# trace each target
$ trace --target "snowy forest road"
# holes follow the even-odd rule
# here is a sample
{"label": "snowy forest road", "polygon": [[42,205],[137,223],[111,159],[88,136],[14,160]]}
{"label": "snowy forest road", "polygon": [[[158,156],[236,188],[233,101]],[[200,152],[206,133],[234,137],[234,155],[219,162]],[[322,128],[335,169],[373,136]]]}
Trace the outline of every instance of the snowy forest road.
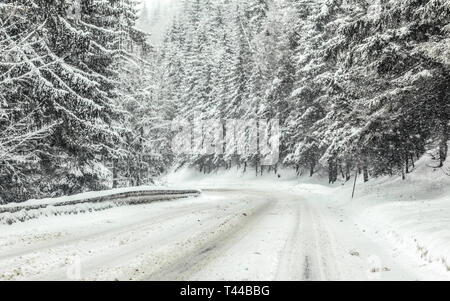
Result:
{"label": "snowy forest road", "polygon": [[31,280],[311,280],[416,279],[411,272],[389,255],[384,248],[371,241],[351,224],[343,221],[339,212],[328,206],[294,193],[279,191],[263,191],[247,189],[204,190],[202,197],[189,199],[115,208],[103,211],[74,216],[59,216],[40,219],[3,227],[0,236],[0,279]]}

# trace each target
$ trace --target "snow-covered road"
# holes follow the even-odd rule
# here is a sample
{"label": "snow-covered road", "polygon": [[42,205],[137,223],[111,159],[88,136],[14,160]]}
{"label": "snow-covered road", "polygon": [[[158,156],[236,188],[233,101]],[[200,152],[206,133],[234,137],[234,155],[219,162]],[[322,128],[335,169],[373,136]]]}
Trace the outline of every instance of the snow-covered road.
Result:
{"label": "snow-covered road", "polygon": [[389,248],[373,241],[355,226],[354,222],[337,209],[324,202],[317,202],[308,196],[282,190],[261,191],[256,189],[215,189],[204,191],[201,197],[181,200],[115,208],[103,211],[72,216],[45,217],[23,223],[0,227],[0,280],[192,280],[356,280],[373,279],[390,280],[427,279],[417,273],[409,258],[393,254]]}

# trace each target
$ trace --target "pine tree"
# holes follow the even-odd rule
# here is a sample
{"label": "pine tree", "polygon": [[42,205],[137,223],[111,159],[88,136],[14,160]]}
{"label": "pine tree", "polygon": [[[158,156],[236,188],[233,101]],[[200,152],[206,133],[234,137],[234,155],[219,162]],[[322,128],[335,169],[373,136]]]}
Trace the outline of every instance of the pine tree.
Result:
{"label": "pine tree", "polygon": [[19,7],[22,15],[2,19],[2,37],[7,37],[6,47],[14,50],[10,57],[6,57],[5,64],[14,67],[2,75],[10,82],[11,74],[18,79],[10,83],[16,86],[13,90],[8,86],[2,86],[2,90],[8,91],[3,103],[11,107],[25,106],[19,115],[9,115],[7,124],[21,122],[26,115],[34,121],[26,130],[31,133],[40,133],[38,129],[48,129],[45,136],[38,134],[39,140],[34,139],[32,151],[29,147],[28,152],[32,153],[35,164],[31,167],[28,162],[18,164],[27,169],[29,191],[21,184],[22,180],[12,178],[6,173],[10,196],[7,200],[23,200],[30,196],[68,194],[80,191],[105,187],[108,174],[104,164],[105,159],[121,155],[122,149],[115,146],[125,144],[121,125],[124,115],[122,109],[116,104],[118,76],[117,68],[119,60],[126,60],[131,57],[125,47],[133,49],[136,42],[142,42],[143,36],[134,29],[135,11],[131,1],[81,1],[81,7],[72,8],[71,3],[63,1],[51,2],[36,0],[32,2],[26,1],[4,1],[7,5]]}

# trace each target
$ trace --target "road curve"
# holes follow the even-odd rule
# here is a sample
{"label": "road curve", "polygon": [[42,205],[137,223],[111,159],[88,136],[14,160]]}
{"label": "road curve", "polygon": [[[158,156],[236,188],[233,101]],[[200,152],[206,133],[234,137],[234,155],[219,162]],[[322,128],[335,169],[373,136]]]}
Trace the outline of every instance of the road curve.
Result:
{"label": "road curve", "polygon": [[[388,279],[415,279],[408,270],[387,256],[384,250],[342,222],[333,211],[313,200],[297,194],[280,191],[217,189],[204,191],[202,196],[198,198],[116,208],[104,211],[74,216],[63,216],[44,218],[10,226],[2,226],[0,230],[0,280],[337,280]],[[373,262],[366,260],[374,256],[382,262],[391,273],[384,273],[373,268]],[[354,250],[360,248],[359,253]],[[363,253],[370,249],[370,253]]]}

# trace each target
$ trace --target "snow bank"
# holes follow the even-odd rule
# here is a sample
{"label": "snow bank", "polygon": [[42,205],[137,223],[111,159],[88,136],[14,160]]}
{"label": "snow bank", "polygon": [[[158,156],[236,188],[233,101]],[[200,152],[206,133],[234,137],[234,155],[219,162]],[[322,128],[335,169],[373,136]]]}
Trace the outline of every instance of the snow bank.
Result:
{"label": "snow bank", "polygon": [[446,162],[443,168],[436,168],[436,162],[432,160],[430,155],[424,155],[416,164],[416,168],[404,181],[399,177],[392,179],[387,178],[376,180],[360,190],[355,202],[360,203],[363,208],[359,216],[359,221],[379,230],[379,232],[400,248],[417,253],[425,262],[442,265],[448,271],[450,271],[450,177],[447,173],[450,162]]}
{"label": "snow bank", "polygon": [[378,231],[390,241],[400,248],[410,252],[414,252],[427,262],[440,264],[448,271],[450,271],[450,205],[449,196],[437,199],[412,203],[403,201],[395,201],[391,203],[384,204],[365,209],[361,214],[359,220],[361,224],[365,224]]}
{"label": "snow bank", "polygon": [[299,193],[309,193],[316,196],[317,200],[327,202],[332,206],[339,207],[355,220],[355,225],[366,234],[395,250],[419,259],[425,264],[435,266],[442,271],[450,271],[450,176],[448,170],[450,170],[450,162],[446,162],[443,168],[436,168],[437,163],[427,153],[415,163],[415,169],[410,173],[406,175],[406,180],[402,180],[400,176],[372,179],[367,183],[363,183],[362,175],[358,177],[354,200],[351,199],[353,179],[344,184],[329,185],[311,184],[299,184],[295,187]]}
{"label": "snow bank", "polygon": [[198,196],[201,192],[200,190],[176,189],[175,188],[142,186],[142,187],[123,188],[105,191],[91,192],[62,197],[37,200],[31,200],[21,203],[12,203],[0,206],[0,224],[11,224],[17,222],[21,222],[42,216],[46,216],[68,214],[75,214],[103,210],[119,206],[148,203],[157,201],[184,198],[192,196]]}
{"label": "snow bank", "polygon": [[5,212],[0,214],[0,224],[10,225],[14,223],[21,222],[41,217],[45,217],[65,215],[75,215],[88,212],[91,212],[109,209],[118,206],[118,204],[111,202],[107,202],[103,203],[98,203],[94,204],[88,203],[79,204],[64,206],[57,207],[50,205],[44,208],[32,209],[27,210],[23,209],[19,211],[13,212]]}
{"label": "snow bank", "polygon": [[9,203],[4,205],[0,205],[0,209],[3,208],[22,207],[44,205],[52,205],[60,203],[73,202],[86,200],[94,198],[109,196],[126,193],[135,192],[143,192],[156,191],[161,192],[166,191],[175,191],[192,190],[184,186],[178,185],[180,186],[172,186],[168,187],[164,186],[157,187],[153,186],[141,186],[133,187],[119,188],[108,190],[98,191],[94,191],[82,193],[70,196],[64,196],[55,198],[33,199],[28,200],[24,202],[16,203]]}

